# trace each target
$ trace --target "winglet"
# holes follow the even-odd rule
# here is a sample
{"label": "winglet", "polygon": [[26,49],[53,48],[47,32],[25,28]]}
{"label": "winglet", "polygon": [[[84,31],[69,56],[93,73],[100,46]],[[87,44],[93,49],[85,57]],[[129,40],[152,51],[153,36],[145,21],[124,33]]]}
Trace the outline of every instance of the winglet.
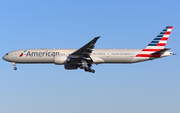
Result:
{"label": "winglet", "polygon": [[101,37],[99,36],[98,36],[93,39],[97,39]]}
{"label": "winglet", "polygon": [[97,43],[96,42],[100,37],[100,36],[96,37],[92,40],[93,42],[93,40],[96,41],[93,43]]}
{"label": "winglet", "polygon": [[90,48],[93,49],[94,47],[94,45],[96,42],[100,37],[99,35],[98,37],[96,37],[84,46],[82,47],[88,46],[86,45],[90,45]]}

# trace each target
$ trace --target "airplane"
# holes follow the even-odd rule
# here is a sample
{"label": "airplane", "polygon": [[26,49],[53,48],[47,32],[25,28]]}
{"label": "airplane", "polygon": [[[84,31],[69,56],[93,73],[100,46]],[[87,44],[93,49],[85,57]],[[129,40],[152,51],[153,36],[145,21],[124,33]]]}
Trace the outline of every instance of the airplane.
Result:
{"label": "airplane", "polygon": [[171,49],[169,48],[165,48],[168,39],[172,30],[173,26],[167,26],[152,41],[143,49],[94,49],[95,45],[95,44],[100,37],[100,36],[96,37],[86,44],[80,48],[78,49],[43,49],[45,48],[39,49],[24,49],[12,51],[3,56],[2,58],[7,61],[12,63],[14,66],[14,70],[17,70],[16,63],[22,64],[47,63],[53,63],[57,65],[64,65],[64,68],[68,70],[77,69],[82,69],[87,72],[90,72],[95,73],[95,69],[92,69],[92,64],[114,63],[123,63],[121,64],[128,63],[134,63],[146,61],[164,57],[174,55],[176,55],[169,51],[167,51]]}

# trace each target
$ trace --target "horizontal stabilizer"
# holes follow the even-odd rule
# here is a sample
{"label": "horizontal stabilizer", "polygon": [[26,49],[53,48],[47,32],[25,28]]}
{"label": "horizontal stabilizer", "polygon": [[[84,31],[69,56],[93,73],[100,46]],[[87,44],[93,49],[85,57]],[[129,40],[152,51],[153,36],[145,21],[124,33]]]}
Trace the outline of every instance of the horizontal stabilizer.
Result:
{"label": "horizontal stabilizer", "polygon": [[171,49],[172,48],[164,48],[164,49],[157,51],[151,54],[151,55],[155,55],[160,54],[161,55],[165,53],[163,52],[165,52]]}

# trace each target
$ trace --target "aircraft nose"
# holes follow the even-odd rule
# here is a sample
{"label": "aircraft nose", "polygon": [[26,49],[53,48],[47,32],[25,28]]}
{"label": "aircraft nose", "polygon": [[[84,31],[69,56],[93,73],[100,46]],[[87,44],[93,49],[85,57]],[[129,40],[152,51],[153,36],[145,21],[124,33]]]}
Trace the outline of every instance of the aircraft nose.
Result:
{"label": "aircraft nose", "polygon": [[13,54],[11,53],[7,53],[1,58],[4,60],[9,62],[13,62],[14,61],[13,56]]}
{"label": "aircraft nose", "polygon": [[5,55],[1,58],[4,60],[6,60],[6,55]]}
{"label": "aircraft nose", "polygon": [[9,55],[5,55],[1,58],[6,61],[10,61],[9,57],[7,56]]}

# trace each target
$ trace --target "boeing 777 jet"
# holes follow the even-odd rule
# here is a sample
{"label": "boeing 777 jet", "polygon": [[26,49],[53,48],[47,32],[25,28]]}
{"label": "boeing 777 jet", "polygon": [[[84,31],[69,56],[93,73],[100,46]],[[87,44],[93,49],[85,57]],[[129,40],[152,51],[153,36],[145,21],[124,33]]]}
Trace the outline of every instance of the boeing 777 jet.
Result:
{"label": "boeing 777 jet", "polygon": [[94,73],[95,71],[96,70],[92,69],[92,64],[114,63],[135,63],[160,58],[173,55],[173,53],[169,51],[171,49],[169,48],[165,48],[168,39],[172,30],[173,26],[168,26],[159,34],[143,49],[94,49],[95,45],[95,44],[100,37],[96,37],[86,44],[80,48],[78,49],[25,49],[17,50],[10,52],[3,56],[3,59],[7,61],[12,63],[14,66],[14,70],[17,70],[16,64],[19,63],[25,64],[26,63],[32,64],[33,63],[53,63],[57,65],[64,65],[64,68],[69,70],[74,69],[82,69],[86,71],[86,72],[90,72]]}

